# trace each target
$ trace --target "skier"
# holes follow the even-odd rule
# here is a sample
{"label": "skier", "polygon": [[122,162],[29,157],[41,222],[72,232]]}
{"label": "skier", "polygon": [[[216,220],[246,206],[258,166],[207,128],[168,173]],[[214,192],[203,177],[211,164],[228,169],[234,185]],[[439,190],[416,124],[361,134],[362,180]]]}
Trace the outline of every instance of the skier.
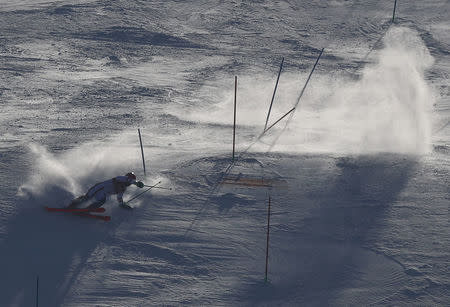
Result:
{"label": "skier", "polygon": [[124,176],[118,176],[109,180],[99,183],[90,188],[86,194],[79,197],[75,199],[69,204],[68,208],[75,208],[82,203],[91,199],[94,198],[96,201],[89,205],[88,208],[99,208],[105,203],[107,196],[117,194],[117,199],[121,207],[126,209],[130,209],[132,208],[123,201],[123,193],[126,191],[127,187],[133,184],[140,188],[144,188],[144,183],[140,181],[136,181],[136,177],[133,172],[129,172]]}

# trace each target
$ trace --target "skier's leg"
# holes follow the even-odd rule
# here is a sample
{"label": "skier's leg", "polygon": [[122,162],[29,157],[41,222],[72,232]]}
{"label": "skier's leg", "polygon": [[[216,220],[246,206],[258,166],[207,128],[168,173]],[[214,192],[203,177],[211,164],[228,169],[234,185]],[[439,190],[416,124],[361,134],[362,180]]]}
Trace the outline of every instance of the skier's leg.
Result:
{"label": "skier's leg", "polygon": [[88,206],[88,208],[98,208],[102,206],[105,203],[106,199],[107,196],[105,192],[101,190],[102,191],[98,191],[95,195],[95,202]]}
{"label": "skier's leg", "polygon": [[83,202],[89,199],[88,198],[86,195],[82,195],[84,196],[81,196],[73,200],[72,201],[68,206],[67,208],[75,208]]}
{"label": "skier's leg", "polygon": [[105,197],[104,199],[98,200],[88,206],[87,208],[91,209],[95,209],[100,207],[105,203],[106,199]]}

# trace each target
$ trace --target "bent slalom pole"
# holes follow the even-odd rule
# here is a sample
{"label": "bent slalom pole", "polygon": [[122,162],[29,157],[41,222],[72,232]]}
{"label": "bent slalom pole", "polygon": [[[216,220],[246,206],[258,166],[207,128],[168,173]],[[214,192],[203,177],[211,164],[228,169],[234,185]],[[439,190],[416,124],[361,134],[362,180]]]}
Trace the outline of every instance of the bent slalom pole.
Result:
{"label": "bent slalom pole", "polygon": [[129,203],[139,197],[143,194],[147,192],[161,183],[163,181],[160,181],[155,184],[149,187],[149,188],[142,192],[138,194],[126,202]]}
{"label": "bent slalom pole", "polygon": [[263,131],[265,132],[267,127],[271,111],[276,93],[276,92],[278,85],[282,69],[284,61],[284,57],[283,57],[281,62],[277,78],[274,90],[269,108],[265,124],[265,126]]}

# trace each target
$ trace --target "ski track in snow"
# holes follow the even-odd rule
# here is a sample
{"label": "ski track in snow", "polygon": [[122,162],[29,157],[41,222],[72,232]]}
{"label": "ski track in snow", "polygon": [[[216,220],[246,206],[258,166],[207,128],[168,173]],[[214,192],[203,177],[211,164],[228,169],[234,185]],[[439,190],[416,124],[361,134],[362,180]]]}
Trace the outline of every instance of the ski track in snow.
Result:
{"label": "ski track in snow", "polygon": [[[3,1],[0,5],[0,106],[0,185],[0,241],[0,306],[29,306],[35,304],[36,279],[39,275],[39,306],[182,306],[446,306],[450,304],[449,242],[450,130],[448,2],[442,0],[398,4],[396,23],[391,25],[393,1],[342,1],[277,2],[203,1],[180,2],[104,1],[23,1]],[[142,178],[140,152],[136,128],[142,130],[149,176],[144,180],[148,185],[160,180],[173,191],[154,189],[133,203],[135,210],[123,212],[111,199],[104,205],[112,220],[107,222],[84,219],[64,213],[46,213],[42,206],[63,206],[94,183],[134,169]],[[286,59],[271,119],[275,120],[293,105],[321,47],[326,50],[287,130],[277,129],[250,148],[230,169],[231,130],[234,75],[238,75],[238,153],[247,148],[261,131],[281,58]],[[269,193],[272,203],[268,283],[264,282],[267,206]],[[226,177],[273,181],[273,188],[219,184]],[[131,186],[125,199],[139,192]],[[274,151],[267,151],[274,139],[278,140]]]}

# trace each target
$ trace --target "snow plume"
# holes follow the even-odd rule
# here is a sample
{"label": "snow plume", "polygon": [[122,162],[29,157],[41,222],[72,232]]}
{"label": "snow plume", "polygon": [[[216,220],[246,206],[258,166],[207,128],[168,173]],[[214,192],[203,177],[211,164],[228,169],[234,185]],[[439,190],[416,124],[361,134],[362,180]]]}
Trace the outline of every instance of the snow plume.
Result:
{"label": "snow plume", "polygon": [[[417,33],[411,29],[400,27],[394,27],[389,30],[384,38],[384,46],[374,57],[374,63],[365,66],[357,80],[344,77],[341,71],[331,72],[326,75],[320,75],[324,70],[319,61],[320,69],[315,72],[289,125],[284,129],[286,119],[282,121],[263,138],[264,145],[255,146],[258,150],[293,151],[356,153],[392,152],[418,154],[430,151],[431,107],[435,99],[434,94],[424,77],[425,72],[433,63],[433,58]],[[238,124],[258,126],[258,132],[262,131],[274,85],[275,75],[270,77],[258,75],[252,78],[242,77],[238,86]],[[269,125],[293,107],[309,71],[306,71],[300,79],[297,74],[286,73],[282,74]],[[233,97],[234,89],[227,88],[224,95],[210,90],[210,101],[221,101],[203,112],[196,112],[193,120],[232,124]]]}
{"label": "snow plume", "polygon": [[43,147],[36,144],[30,144],[29,149],[32,156],[32,161],[34,161],[34,168],[30,180],[19,188],[19,192],[22,193],[28,191],[34,194],[39,194],[44,192],[47,187],[51,186],[60,188],[67,191],[75,192],[80,189],[75,180],[71,177],[69,165],[65,159],[58,159],[50,153]]}
{"label": "snow plume", "polygon": [[433,60],[423,42],[415,31],[405,28],[391,28],[384,39],[384,47],[378,54],[375,63],[366,66],[362,71],[361,77],[357,81],[347,80],[337,77],[314,77],[304,102],[296,112],[293,122],[289,125],[289,129],[279,140],[275,149],[302,149],[327,152],[356,153],[391,152],[422,154],[430,151],[431,117],[430,110],[435,98],[424,77],[425,70],[431,67]]}
{"label": "snow plume", "polygon": [[[298,137],[290,137],[290,140],[325,151],[360,153],[375,152],[393,152],[421,154],[429,151],[431,130],[430,111],[435,97],[424,79],[424,71],[433,64],[433,59],[417,33],[405,28],[392,28],[387,34],[384,40],[385,47],[379,52],[375,64],[368,65],[363,69],[361,78],[357,81],[341,80],[320,80],[313,86],[306,104],[298,110],[290,132],[300,132]],[[321,99],[314,99],[318,92],[330,93]]]}
{"label": "snow plume", "polygon": [[[237,124],[247,126],[264,125],[274,88],[275,85],[274,76],[263,73],[255,73],[255,75],[241,75],[238,77],[237,100]],[[199,96],[199,102],[195,110],[189,110],[186,112],[180,112],[180,110],[173,110],[172,113],[181,118],[195,122],[208,123],[215,123],[229,125],[233,123],[234,93],[234,80],[228,77],[227,83],[222,80],[217,85],[215,81],[209,81],[212,83],[203,86],[198,94]],[[286,102],[296,100],[296,94],[294,90],[297,75],[290,73],[286,73],[282,75],[274,105],[281,104],[287,107]],[[283,110],[274,109],[271,117],[281,116]],[[205,106],[205,102],[212,103]]]}
{"label": "snow plume", "polygon": [[60,154],[52,154],[44,147],[33,143],[29,147],[34,167],[30,176],[27,182],[19,188],[19,195],[37,196],[41,196],[50,192],[62,193],[63,191],[70,194],[67,197],[79,196],[85,193],[87,188],[96,183],[118,175],[124,174],[136,167],[140,158],[139,149],[131,145],[127,147],[123,137],[121,139],[108,144],[93,142],[87,143],[75,148],[65,151]]}

